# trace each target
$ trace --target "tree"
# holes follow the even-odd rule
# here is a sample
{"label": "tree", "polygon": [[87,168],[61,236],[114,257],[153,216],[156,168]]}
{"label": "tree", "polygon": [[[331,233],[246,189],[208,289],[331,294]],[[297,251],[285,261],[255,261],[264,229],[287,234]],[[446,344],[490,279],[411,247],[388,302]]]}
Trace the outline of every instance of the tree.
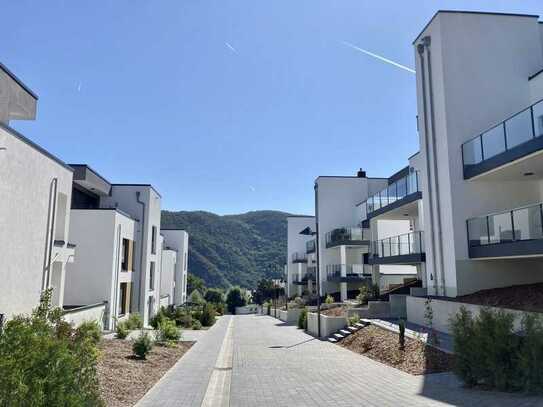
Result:
{"label": "tree", "polygon": [[244,296],[243,296],[240,288],[238,287],[234,287],[229,290],[229,291],[227,295],[226,304],[227,302],[227,308],[230,313],[235,314],[235,309],[236,307],[240,307],[246,305],[246,300]]}
{"label": "tree", "polygon": [[209,302],[210,303],[217,304],[224,303],[224,295],[222,290],[217,288],[209,288],[206,292],[204,297],[205,301]]}
{"label": "tree", "polygon": [[257,287],[254,293],[253,298],[254,302],[260,305],[269,300],[275,297],[274,285],[272,280],[266,279],[261,279],[258,283]]}
{"label": "tree", "polygon": [[204,292],[206,288],[204,280],[190,273],[187,273],[187,293],[191,293],[195,290],[197,290],[201,292]]}
{"label": "tree", "polygon": [[200,293],[198,289],[194,289],[189,296],[189,302],[194,304],[198,304],[199,305],[204,303],[205,302],[203,297],[201,293]]}

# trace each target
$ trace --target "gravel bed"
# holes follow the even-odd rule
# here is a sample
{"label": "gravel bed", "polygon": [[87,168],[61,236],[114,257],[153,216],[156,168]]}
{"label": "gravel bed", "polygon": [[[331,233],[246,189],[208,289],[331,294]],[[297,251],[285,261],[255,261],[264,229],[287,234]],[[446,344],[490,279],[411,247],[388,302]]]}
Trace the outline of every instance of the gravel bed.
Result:
{"label": "gravel bed", "polygon": [[453,360],[453,356],[425,344],[420,341],[405,337],[405,347],[404,351],[399,351],[399,335],[372,325],[370,325],[349,336],[338,344],[350,350],[414,375],[444,372],[452,369]]}
{"label": "gravel bed", "polygon": [[101,352],[98,363],[98,373],[101,395],[108,407],[120,407],[133,406],[177,361],[192,346],[194,342],[181,342],[171,347],[155,345],[145,361],[132,357],[132,340],[103,339],[99,346]]}

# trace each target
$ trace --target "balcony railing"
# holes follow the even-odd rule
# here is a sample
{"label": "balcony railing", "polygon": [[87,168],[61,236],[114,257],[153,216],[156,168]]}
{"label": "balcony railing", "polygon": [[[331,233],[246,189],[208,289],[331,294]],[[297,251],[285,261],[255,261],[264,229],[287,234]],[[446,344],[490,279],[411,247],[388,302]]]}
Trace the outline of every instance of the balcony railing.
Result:
{"label": "balcony railing", "polygon": [[540,101],[506,120],[462,144],[462,152],[464,171],[467,167],[479,164],[496,156],[539,137],[543,136],[543,101]]}
{"label": "balcony railing", "polygon": [[476,218],[468,219],[467,224],[469,246],[472,247],[511,242],[543,239],[543,204],[540,203],[529,206]]}
{"label": "balcony railing", "polygon": [[418,171],[413,170],[412,169],[408,175],[391,184],[386,188],[371,197],[361,204],[360,210],[362,214],[363,220],[367,217],[367,215],[375,211],[388,206],[395,202],[404,198],[407,196],[420,191],[418,176]]}
{"label": "balcony railing", "polygon": [[294,252],[291,257],[293,263],[303,263],[307,262],[307,254],[304,253]]}
{"label": "balcony railing", "polygon": [[357,228],[349,228],[345,227],[343,228],[338,228],[326,233],[326,246],[328,247],[345,243],[353,243],[367,241],[371,241],[371,235],[369,229]]}
{"label": "balcony railing", "polygon": [[418,231],[387,238],[375,242],[373,249],[373,255],[381,258],[386,257],[398,256],[424,253],[424,248],[423,231]]}
{"label": "balcony railing", "polygon": [[342,278],[341,274],[342,266],[346,269],[346,277],[357,277],[362,278],[368,275],[367,273],[364,273],[364,265],[362,264],[345,265],[337,264],[333,264],[331,265],[326,265],[326,274],[328,280],[333,279]]}
{"label": "balcony railing", "polygon": [[307,254],[314,253],[316,250],[316,242],[314,238],[313,240],[307,241],[306,244],[306,252]]}

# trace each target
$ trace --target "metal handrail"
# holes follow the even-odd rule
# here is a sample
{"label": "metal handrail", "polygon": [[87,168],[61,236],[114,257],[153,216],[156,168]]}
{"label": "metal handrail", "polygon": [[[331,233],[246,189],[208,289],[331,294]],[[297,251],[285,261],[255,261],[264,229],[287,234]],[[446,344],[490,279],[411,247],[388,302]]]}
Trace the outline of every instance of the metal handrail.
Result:
{"label": "metal handrail", "polygon": [[342,227],[340,228],[336,228],[329,232],[327,232],[325,236],[326,244],[345,241],[363,241],[371,239],[370,234],[368,229],[361,228],[355,227]]}
{"label": "metal handrail", "polygon": [[[414,170],[407,175],[388,185],[388,186],[361,203],[365,207],[361,210],[365,211],[366,215],[371,213],[379,209],[384,208],[397,201],[406,197],[407,196],[420,191],[418,171]],[[414,189],[411,182],[414,177]],[[399,191],[399,186],[402,186],[403,191]],[[374,204],[376,199],[378,200],[378,205]],[[390,192],[392,189],[394,193],[390,196]]]}
{"label": "metal handrail", "polygon": [[316,241],[317,240],[313,239],[306,242],[306,252],[309,253],[315,252],[316,248]]}
{"label": "metal handrail", "polygon": [[[424,238],[423,231],[415,231],[375,241],[372,249],[373,256],[380,257],[390,257],[394,256],[424,253]],[[408,250],[402,250],[405,245]]]}
{"label": "metal handrail", "polygon": [[306,261],[307,259],[307,254],[304,253],[294,252],[291,257],[293,262],[298,261]]}

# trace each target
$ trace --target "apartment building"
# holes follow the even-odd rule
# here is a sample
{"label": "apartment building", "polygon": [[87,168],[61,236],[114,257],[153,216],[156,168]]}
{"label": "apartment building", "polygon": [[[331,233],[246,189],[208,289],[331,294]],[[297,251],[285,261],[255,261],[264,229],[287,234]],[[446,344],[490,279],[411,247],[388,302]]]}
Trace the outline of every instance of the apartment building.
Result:
{"label": "apartment building", "polygon": [[543,26],[536,15],[438,11],[413,43],[416,61],[417,99],[420,152],[416,157],[422,191],[422,212],[426,265],[425,278],[429,294],[453,297],[485,289],[539,282],[543,281],[543,210],[543,101]]}
{"label": "apartment building", "polygon": [[0,65],[0,194],[4,198],[0,199],[0,256],[2,260],[0,268],[0,279],[2,287],[0,298],[0,319],[11,318],[14,314],[28,313],[38,304],[41,291],[49,287],[53,288],[53,304],[59,306],[63,304],[63,299],[66,264],[73,261],[75,252],[74,246],[69,242],[69,226],[70,218],[69,203],[71,199],[72,169],[62,161],[9,126],[10,120],[34,120],[36,116],[37,96],[4,66]]}
{"label": "apartment building", "polygon": [[[162,261],[164,273],[171,274],[172,278],[163,275],[161,285],[161,289],[164,295],[171,295],[169,304],[178,305],[183,305],[187,300],[188,258],[189,236],[185,230],[179,229],[160,229],[164,240],[163,260]],[[175,263],[172,264],[173,256],[170,252],[168,255],[169,259],[165,262],[164,255],[164,250],[175,251]]]}
{"label": "apartment building", "polygon": [[[315,238],[311,233],[315,231],[315,216],[292,215],[287,217],[287,253],[286,266],[287,270],[286,287],[287,297],[300,296],[311,293],[314,291],[316,273],[315,272],[316,265],[315,250]],[[301,234],[304,230],[308,232],[307,234]],[[308,243],[310,247],[308,250]],[[313,250],[310,250],[312,246]]]}

